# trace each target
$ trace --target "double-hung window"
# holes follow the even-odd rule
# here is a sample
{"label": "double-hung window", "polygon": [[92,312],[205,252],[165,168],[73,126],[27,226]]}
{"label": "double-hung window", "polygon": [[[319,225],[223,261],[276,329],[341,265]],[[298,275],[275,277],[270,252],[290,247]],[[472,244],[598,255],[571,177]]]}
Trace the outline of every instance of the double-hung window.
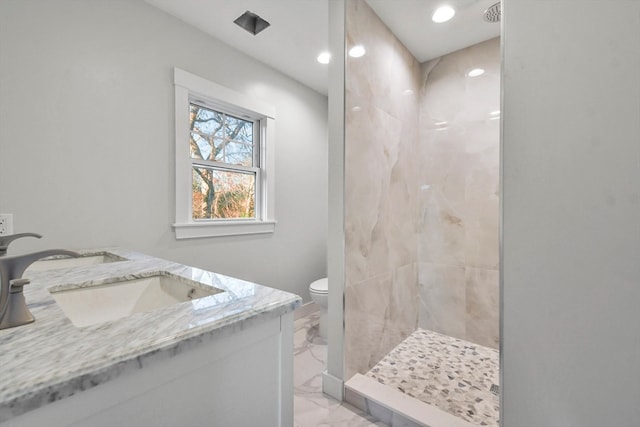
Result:
{"label": "double-hung window", "polygon": [[213,236],[224,236],[240,234],[269,233],[274,231],[275,224],[273,208],[273,154],[275,115],[273,107],[179,69],[175,69],[174,78],[176,101],[176,222],[174,226],[177,239]]}

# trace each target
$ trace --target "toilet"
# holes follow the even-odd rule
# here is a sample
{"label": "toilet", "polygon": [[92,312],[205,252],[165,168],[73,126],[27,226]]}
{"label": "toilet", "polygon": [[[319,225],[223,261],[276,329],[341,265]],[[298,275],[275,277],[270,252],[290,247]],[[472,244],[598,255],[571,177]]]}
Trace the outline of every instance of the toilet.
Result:
{"label": "toilet", "polygon": [[319,335],[322,338],[326,340],[327,336],[327,322],[328,300],[328,278],[323,278],[312,282],[309,286],[309,291],[312,301],[320,307],[320,312]]}

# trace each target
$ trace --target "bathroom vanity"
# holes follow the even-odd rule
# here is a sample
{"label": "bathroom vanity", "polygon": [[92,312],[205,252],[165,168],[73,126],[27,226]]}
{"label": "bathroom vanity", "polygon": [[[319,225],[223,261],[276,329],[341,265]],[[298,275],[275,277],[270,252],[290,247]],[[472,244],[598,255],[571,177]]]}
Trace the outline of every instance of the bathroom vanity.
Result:
{"label": "bathroom vanity", "polygon": [[255,284],[119,248],[85,252],[81,259],[41,261],[24,273],[32,282],[23,288],[27,304],[36,319],[34,323],[0,331],[0,424],[4,427],[31,426],[270,426],[293,427],[293,311],[302,302],[298,296]]}

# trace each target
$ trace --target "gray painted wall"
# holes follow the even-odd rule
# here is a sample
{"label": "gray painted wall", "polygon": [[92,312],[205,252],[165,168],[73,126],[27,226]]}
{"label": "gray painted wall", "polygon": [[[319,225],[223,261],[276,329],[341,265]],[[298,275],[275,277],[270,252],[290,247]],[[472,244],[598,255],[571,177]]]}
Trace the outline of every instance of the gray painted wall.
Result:
{"label": "gray painted wall", "polygon": [[640,160],[640,2],[625,0],[588,1],[578,0],[549,1],[523,0],[504,1],[503,126],[503,385],[503,427],[551,426],[576,427],[600,426],[633,427],[640,425]]}
{"label": "gray painted wall", "polygon": [[[15,232],[34,231],[44,234],[44,239],[18,241],[13,248],[17,252],[52,247],[83,248],[121,246],[293,292],[308,300],[307,285],[313,280],[326,276],[327,207],[327,98],[320,94],[141,1],[3,0],[0,4],[0,212],[14,213]],[[277,109],[276,140],[276,231],[274,235],[215,238],[176,241],[171,225],[174,221],[173,67],[178,67],[274,105]]]}

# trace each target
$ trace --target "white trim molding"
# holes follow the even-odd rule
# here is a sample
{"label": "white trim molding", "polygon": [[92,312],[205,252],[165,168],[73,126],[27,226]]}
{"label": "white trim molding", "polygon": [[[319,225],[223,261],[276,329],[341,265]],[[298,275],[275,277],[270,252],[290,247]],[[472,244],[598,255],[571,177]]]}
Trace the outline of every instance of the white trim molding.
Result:
{"label": "white trim molding", "polygon": [[343,380],[332,375],[326,370],[322,374],[322,385],[323,393],[339,401],[343,401],[344,395],[344,384]]}
{"label": "white trim molding", "polygon": [[177,239],[184,239],[206,237],[212,237],[255,234],[262,234],[273,233],[275,230],[276,221],[221,221],[214,224],[208,221],[204,222],[184,223],[177,223],[173,224]]}
{"label": "white trim molding", "polygon": [[[262,101],[237,92],[180,69],[174,67],[175,109],[175,155],[176,175],[175,222],[173,226],[177,239],[272,233],[275,231],[275,148],[275,107]],[[188,156],[189,126],[189,104],[192,100],[221,108],[232,113],[256,118],[259,122],[260,130],[259,148],[260,156],[260,169],[256,177],[256,218],[252,220],[194,220],[192,214],[191,161]]]}

